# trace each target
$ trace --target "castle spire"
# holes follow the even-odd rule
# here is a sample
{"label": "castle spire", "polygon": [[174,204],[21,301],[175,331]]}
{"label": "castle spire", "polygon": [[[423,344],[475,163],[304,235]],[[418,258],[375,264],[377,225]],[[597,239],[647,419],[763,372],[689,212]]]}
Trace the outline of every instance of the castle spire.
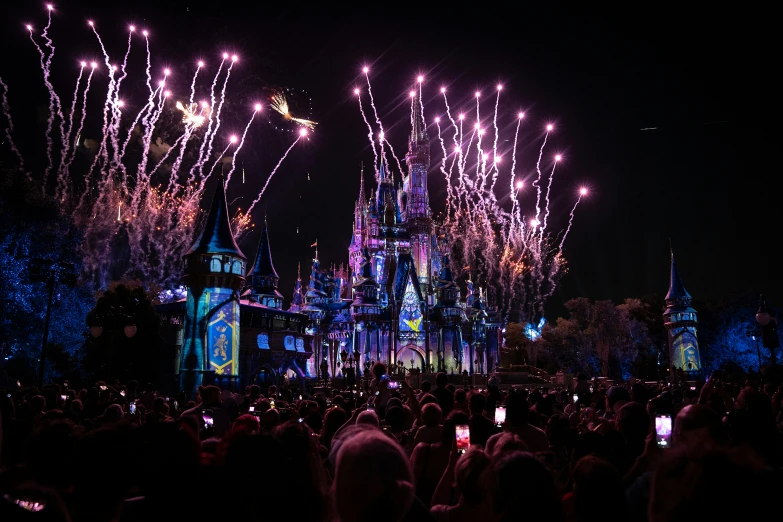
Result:
{"label": "castle spire", "polygon": [[246,259],[245,255],[241,251],[235,241],[232,233],[225,195],[224,180],[222,173],[218,178],[218,182],[206,221],[200,234],[186,255],[195,253],[202,254],[210,253],[219,254],[227,254]]}
{"label": "castle spire", "polygon": [[363,160],[361,164],[360,177],[360,191],[359,200],[361,203],[361,208],[363,209],[366,204],[365,193],[364,183],[363,166]]}
{"label": "castle spire", "polygon": [[302,291],[301,270],[301,263],[298,263],[297,276],[292,302],[290,308],[289,306],[289,311],[294,312],[300,312],[305,302],[304,296]]}
{"label": "castle spire", "polygon": [[418,144],[427,143],[429,139],[426,129],[426,125],[423,114],[423,107],[420,94],[412,97],[412,109],[411,107],[412,127],[410,141],[411,149],[413,145]]}
{"label": "castle spire", "polygon": [[279,277],[273,265],[269,240],[267,223],[265,218],[264,226],[254,264],[250,273],[251,289],[251,293],[259,303],[272,308],[280,309],[282,306],[282,295],[278,290],[278,285]]}
{"label": "castle spire", "polygon": [[265,276],[280,279],[273,265],[269,240],[267,223],[265,218],[264,226],[262,230],[261,238],[252,271],[252,276]]}
{"label": "castle spire", "polygon": [[690,300],[691,298],[690,294],[688,293],[683,284],[676,264],[674,254],[672,249],[671,254],[670,281],[670,286],[667,294],[664,300],[673,300],[677,299],[684,300]]}

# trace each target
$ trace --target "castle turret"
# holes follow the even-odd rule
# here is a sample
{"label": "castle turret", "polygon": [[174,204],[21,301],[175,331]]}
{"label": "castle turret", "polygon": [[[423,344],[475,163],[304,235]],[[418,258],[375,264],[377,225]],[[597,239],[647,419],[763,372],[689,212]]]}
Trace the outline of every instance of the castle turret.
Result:
{"label": "castle turret", "polygon": [[249,275],[251,295],[258,303],[271,308],[282,309],[282,296],[278,290],[278,285],[279,277],[273,265],[268,234],[268,227],[266,221],[263,228],[255,261],[253,266]]}
{"label": "castle turret", "polygon": [[360,279],[354,286],[356,296],[351,305],[351,313],[356,323],[362,322],[368,324],[377,320],[380,313],[380,307],[378,301],[378,284],[372,274],[372,259],[368,250],[364,248],[363,253],[363,262],[360,274]]}
{"label": "castle turret", "polygon": [[411,239],[411,250],[420,284],[424,285],[426,294],[430,293],[431,240],[433,229],[427,183],[427,177],[430,164],[430,144],[426,129],[420,97],[417,95],[412,98],[412,128],[409,140],[409,148],[405,158],[408,169],[408,174],[404,181],[403,189],[404,197],[403,217]]}
{"label": "castle turret", "polygon": [[676,381],[680,370],[690,379],[695,379],[701,370],[701,364],[697,336],[697,312],[691,305],[691,296],[684,287],[672,252],[671,256],[670,283],[669,289],[665,299],[666,308],[663,314],[664,324],[667,330],[670,356],[671,378]]}
{"label": "castle turret", "polygon": [[204,378],[208,371],[231,379],[239,374],[239,293],[245,283],[245,266],[246,258],[235,242],[231,229],[225,195],[223,177],[220,175],[204,227],[192,247],[184,256],[184,281],[188,291],[183,336],[183,346],[180,361],[180,378],[182,389],[193,396],[198,385],[214,383],[213,378]]}

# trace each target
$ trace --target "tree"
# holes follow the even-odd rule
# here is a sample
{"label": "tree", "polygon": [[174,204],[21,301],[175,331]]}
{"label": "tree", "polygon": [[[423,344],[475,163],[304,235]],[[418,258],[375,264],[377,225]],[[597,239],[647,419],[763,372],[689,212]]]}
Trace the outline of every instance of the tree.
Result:
{"label": "tree", "polygon": [[[34,260],[39,259],[73,264],[78,269],[80,265],[78,254],[82,237],[80,232],[54,201],[43,196],[41,187],[19,173],[0,169],[0,356],[0,361],[12,381],[19,378],[26,386],[36,381],[30,378],[36,371],[40,357],[44,320],[48,295],[46,284],[30,281],[30,270]],[[56,285],[53,298],[45,382],[78,371],[78,351],[84,340],[83,318],[94,302],[92,285],[86,281],[79,281],[75,288]]]}
{"label": "tree", "polygon": [[[86,322],[89,327],[101,326],[103,332],[97,338],[90,337],[85,344],[85,352],[83,363],[85,370],[93,374],[96,378],[128,380],[135,379],[143,383],[159,383],[164,363],[168,362],[171,355],[165,351],[165,344],[160,332],[160,319],[152,305],[157,294],[149,292],[139,281],[113,282],[98,300],[95,306],[86,316]],[[131,325],[136,326],[136,333],[131,339],[124,334],[124,327]]]}
{"label": "tree", "polygon": [[542,336],[546,362],[549,370],[565,368],[573,372],[582,371],[592,374],[600,374],[606,377],[612,376],[625,378],[629,377],[634,363],[642,351],[649,351],[651,347],[646,325],[634,318],[643,313],[644,304],[639,300],[629,299],[618,306],[608,300],[592,302],[585,298],[575,298],[564,304],[569,312],[570,318],[559,318],[554,325],[545,327]]}

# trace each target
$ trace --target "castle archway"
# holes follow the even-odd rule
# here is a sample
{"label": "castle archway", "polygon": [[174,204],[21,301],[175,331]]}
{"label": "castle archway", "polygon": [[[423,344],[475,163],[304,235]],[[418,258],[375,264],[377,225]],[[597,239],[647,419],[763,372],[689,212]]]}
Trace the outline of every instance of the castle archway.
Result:
{"label": "castle archway", "polygon": [[401,361],[406,368],[411,368],[411,362],[413,359],[413,367],[418,369],[424,371],[425,367],[425,354],[422,348],[415,344],[408,344],[400,349],[397,353],[396,359],[398,363]]}

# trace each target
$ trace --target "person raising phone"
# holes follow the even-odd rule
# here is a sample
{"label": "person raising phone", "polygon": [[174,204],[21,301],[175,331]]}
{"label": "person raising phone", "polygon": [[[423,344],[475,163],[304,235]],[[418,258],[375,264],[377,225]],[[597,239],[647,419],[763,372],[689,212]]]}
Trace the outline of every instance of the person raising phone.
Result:
{"label": "person raising phone", "polygon": [[[232,423],[229,413],[221,406],[221,390],[217,386],[209,385],[210,386],[199,387],[199,393],[202,399],[201,404],[193,408],[182,413],[182,416],[193,416],[197,417],[202,428],[207,428],[203,414],[204,410],[211,410],[212,423],[210,436],[221,437],[231,429]],[[205,429],[201,434],[205,434]]]}

